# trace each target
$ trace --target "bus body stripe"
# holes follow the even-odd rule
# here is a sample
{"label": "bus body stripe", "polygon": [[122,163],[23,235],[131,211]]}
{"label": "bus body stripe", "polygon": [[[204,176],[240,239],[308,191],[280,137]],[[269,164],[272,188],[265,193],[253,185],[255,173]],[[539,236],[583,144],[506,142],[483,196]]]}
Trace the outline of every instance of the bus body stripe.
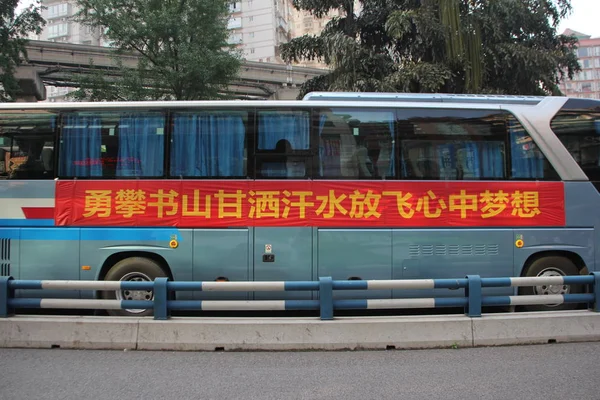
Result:
{"label": "bus body stripe", "polygon": [[[174,228],[94,228],[60,227],[44,226],[43,229],[28,227],[20,227],[12,226],[5,228],[0,223],[0,237],[15,240],[42,240],[46,241],[50,240],[65,241],[99,241],[116,242],[120,241],[151,242],[163,242],[168,243],[173,235],[177,235],[178,240],[182,240],[179,230]],[[17,220],[20,221],[30,221],[28,220]]]}
{"label": "bus body stripe", "polygon": [[55,225],[54,219],[6,219],[2,218],[0,221],[0,227],[23,227],[42,226],[46,227]]}

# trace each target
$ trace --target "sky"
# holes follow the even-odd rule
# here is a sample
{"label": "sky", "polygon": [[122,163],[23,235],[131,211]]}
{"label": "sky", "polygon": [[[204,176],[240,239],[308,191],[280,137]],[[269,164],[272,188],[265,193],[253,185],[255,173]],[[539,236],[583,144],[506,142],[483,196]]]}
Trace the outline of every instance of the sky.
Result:
{"label": "sky", "polygon": [[571,0],[572,10],[573,8],[571,15],[569,16],[559,24],[558,33],[563,33],[565,29],[569,28],[576,31],[595,37],[600,37],[600,25],[599,21],[600,13],[600,0]]}
{"label": "sky", "polygon": [[[600,24],[598,20],[600,16],[600,0],[571,0],[573,10],[570,16],[561,22],[558,28],[558,33],[562,33],[565,29],[569,28],[576,31],[596,37],[600,37]],[[20,5],[18,9],[22,9],[36,0],[21,0]]]}

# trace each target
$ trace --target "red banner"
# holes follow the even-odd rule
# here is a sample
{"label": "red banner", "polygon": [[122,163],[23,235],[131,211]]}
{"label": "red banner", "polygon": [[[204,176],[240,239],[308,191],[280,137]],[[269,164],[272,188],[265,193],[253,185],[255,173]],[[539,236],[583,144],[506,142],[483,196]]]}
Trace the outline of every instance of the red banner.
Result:
{"label": "red banner", "polygon": [[563,183],[557,182],[455,182],[365,181],[187,181],[152,180],[77,181],[57,181],[56,194],[55,223],[60,226],[161,226],[194,227],[289,226],[348,227],[408,227],[563,226],[565,222]]}

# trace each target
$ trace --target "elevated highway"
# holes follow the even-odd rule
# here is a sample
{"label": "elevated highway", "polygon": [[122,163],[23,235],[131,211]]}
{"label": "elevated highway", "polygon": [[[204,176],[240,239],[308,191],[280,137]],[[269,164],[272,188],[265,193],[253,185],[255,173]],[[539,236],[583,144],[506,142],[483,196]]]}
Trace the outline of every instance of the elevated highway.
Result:
{"label": "elevated highway", "polygon": [[[29,61],[18,68],[16,75],[24,92],[19,101],[38,101],[46,98],[44,85],[48,85],[60,87],[74,87],[73,75],[90,73],[90,71],[99,69],[109,76],[118,74],[114,52],[109,48],[86,45],[32,40],[28,42],[26,48]],[[327,70],[270,63],[243,61],[238,78],[228,88],[228,93],[240,99],[293,99],[299,94],[299,86],[309,79],[326,73]],[[136,67],[139,55],[134,53],[119,54],[119,59],[125,66]]]}

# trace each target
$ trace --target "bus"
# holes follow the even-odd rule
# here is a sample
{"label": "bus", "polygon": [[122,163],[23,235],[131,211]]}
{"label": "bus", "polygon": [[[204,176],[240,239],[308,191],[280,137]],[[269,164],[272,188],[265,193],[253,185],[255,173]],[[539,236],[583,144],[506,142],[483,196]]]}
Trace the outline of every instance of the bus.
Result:
{"label": "bus", "polygon": [[[0,273],[19,279],[54,280],[146,281],[165,276],[175,281],[307,281],[329,276],[337,280],[370,280],[460,278],[470,274],[493,277],[578,275],[598,270],[600,214],[600,101],[561,97],[428,94],[315,92],[295,101],[220,101],[17,103],[0,103]],[[309,299],[318,297],[318,292],[179,292],[176,299]],[[462,295],[462,290],[435,289],[429,290],[376,290],[336,293],[337,298],[406,298]],[[124,299],[152,299],[152,291],[43,291],[45,297]],[[579,285],[545,285],[536,287],[483,289],[485,294],[562,294],[583,292]],[[570,309],[573,305],[551,304],[524,307],[528,310]],[[152,310],[114,310],[113,315],[150,315]],[[28,290],[27,297],[42,295]]]}

